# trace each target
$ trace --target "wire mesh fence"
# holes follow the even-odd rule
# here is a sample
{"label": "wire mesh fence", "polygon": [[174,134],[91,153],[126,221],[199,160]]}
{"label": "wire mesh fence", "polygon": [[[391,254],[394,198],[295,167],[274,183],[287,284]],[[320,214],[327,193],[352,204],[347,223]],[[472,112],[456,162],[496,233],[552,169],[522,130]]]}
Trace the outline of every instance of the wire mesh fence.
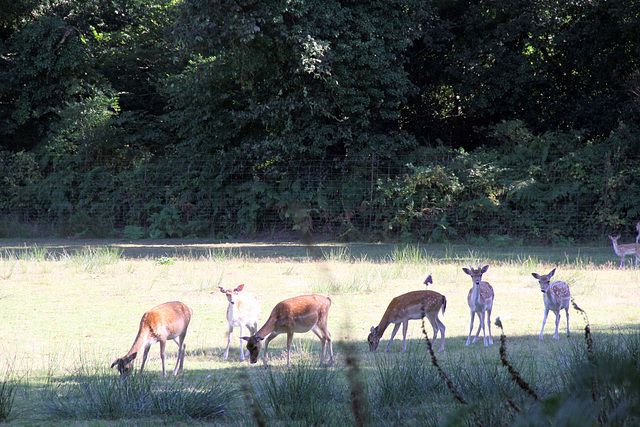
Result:
{"label": "wire mesh fence", "polygon": [[[625,190],[621,203],[608,181],[603,180],[600,189],[582,181],[550,176],[525,181],[498,174],[481,174],[447,156],[422,160],[420,165],[387,165],[370,156],[347,166],[343,163],[287,164],[230,167],[199,159],[142,157],[125,165],[111,160],[68,174],[50,174],[30,185],[17,185],[0,200],[0,235],[7,237],[30,236],[64,236],[154,238],[195,236],[221,238],[269,234],[298,233],[348,240],[398,240],[426,242],[463,241],[504,245],[526,243],[608,242],[607,234],[622,234],[621,242],[635,238],[638,206],[634,195]],[[623,169],[629,165],[617,164],[616,168]]]}

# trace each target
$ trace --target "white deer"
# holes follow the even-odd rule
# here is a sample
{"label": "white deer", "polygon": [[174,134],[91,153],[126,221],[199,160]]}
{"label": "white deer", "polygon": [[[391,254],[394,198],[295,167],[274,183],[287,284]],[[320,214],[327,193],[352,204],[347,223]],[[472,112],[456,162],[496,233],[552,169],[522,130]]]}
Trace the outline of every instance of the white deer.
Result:
{"label": "white deer", "polygon": [[559,339],[558,331],[560,319],[560,312],[564,309],[566,313],[567,331],[567,336],[570,336],[569,319],[569,309],[571,297],[569,287],[566,282],[560,281],[549,282],[551,278],[555,273],[555,267],[548,275],[538,275],[536,272],[531,275],[538,280],[543,294],[543,299],[545,308],[541,331],[539,337],[541,341],[543,338],[543,333],[549,311],[553,311],[556,315],[555,332],[552,338]]}
{"label": "white deer", "polygon": [[290,354],[292,341],[294,333],[304,333],[311,331],[315,333],[321,341],[322,345],[320,359],[320,364],[324,363],[326,346],[328,342],[330,357],[330,366],[334,366],[334,361],[331,336],[327,327],[328,315],[331,304],[330,298],[319,295],[305,295],[287,299],[278,303],[273,309],[267,321],[255,334],[249,337],[242,337],[247,341],[246,347],[249,352],[250,363],[256,363],[261,347],[262,342],[264,339],[264,350],[263,359],[264,367],[267,368],[267,353],[269,344],[278,334],[287,333],[287,367],[290,367]]}
{"label": "white deer", "polygon": [[255,334],[257,330],[261,306],[260,301],[256,295],[246,292],[240,293],[246,285],[242,284],[233,289],[225,289],[221,286],[218,287],[221,293],[225,294],[229,303],[227,309],[226,315],[228,322],[228,339],[227,346],[224,353],[224,359],[227,360],[234,327],[240,327],[240,360],[244,361],[245,357],[242,338],[245,325],[249,330],[250,334]]}
{"label": "white deer", "polygon": [[[375,352],[383,335],[390,323],[395,325],[385,352],[389,350],[393,340],[401,325],[402,325],[403,343],[402,352],[406,351],[406,338],[409,320],[420,319],[424,316],[428,319],[433,328],[434,335],[432,340],[436,342],[438,331],[442,332],[441,333],[440,351],[444,351],[445,329],[445,325],[437,317],[441,309],[444,316],[446,308],[446,297],[434,291],[426,290],[409,292],[396,297],[391,300],[377,327],[372,327],[368,339],[369,347],[371,352]],[[424,282],[427,286],[433,281],[430,274]]]}
{"label": "white deer", "polygon": [[620,267],[625,267],[625,257],[628,255],[635,255],[635,265],[638,266],[638,260],[640,257],[640,246],[638,243],[622,244],[618,244],[617,241],[620,237],[619,235],[614,237],[613,236],[609,236],[612,242],[614,251],[621,259],[620,263]]}
{"label": "white deer", "polygon": [[[479,337],[480,329],[483,331],[483,342],[485,346],[493,344],[491,332],[491,315],[494,298],[494,292],[492,286],[487,282],[481,280],[483,274],[487,271],[489,266],[475,268],[471,267],[462,269],[465,273],[471,276],[473,285],[468,294],[467,302],[470,308],[471,318],[469,335],[465,344],[467,347],[472,341],[474,344]],[[471,342],[471,336],[474,322],[474,317],[477,313],[480,323],[476,335]],[[487,341],[485,329],[485,311],[486,313],[486,323],[489,330],[489,337]]]}
{"label": "white deer", "polygon": [[110,367],[116,366],[122,378],[126,379],[132,369],[134,360],[140,350],[144,349],[142,362],[139,373],[141,376],[151,346],[159,341],[163,376],[166,377],[165,364],[165,349],[167,340],[173,340],[179,346],[177,362],[173,374],[182,373],[186,346],[184,342],[187,331],[192,315],[192,309],[180,302],[176,301],[165,303],[157,306],[144,313],[141,319],[138,333],[130,350],[124,357],[116,359]]}

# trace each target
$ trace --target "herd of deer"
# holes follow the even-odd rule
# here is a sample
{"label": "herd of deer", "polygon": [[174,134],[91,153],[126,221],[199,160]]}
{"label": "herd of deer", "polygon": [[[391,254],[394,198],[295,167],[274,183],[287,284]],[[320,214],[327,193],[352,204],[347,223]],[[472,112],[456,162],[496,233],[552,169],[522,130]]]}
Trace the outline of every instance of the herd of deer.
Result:
{"label": "herd of deer", "polygon": [[[258,330],[258,318],[261,308],[259,299],[252,293],[241,293],[246,285],[242,284],[233,289],[218,288],[228,299],[227,317],[229,330],[223,359],[227,359],[234,327],[240,327],[240,360],[244,362],[245,354],[241,344],[246,340],[246,349],[252,364],[256,363],[264,340],[263,364],[267,367],[267,351],[269,343],[279,334],[287,333],[287,367],[290,367],[290,352],[294,333],[314,332],[322,342],[320,362],[324,363],[327,343],[329,347],[330,366],[334,366],[334,359],[331,335],[327,329],[328,314],[331,304],[331,299],[320,295],[304,295],[283,300],[274,307],[267,321]],[[173,375],[182,372],[186,346],[184,342],[193,311],[183,303],[175,301],[162,304],[151,309],[142,316],[137,336],[130,350],[124,357],[116,359],[110,367],[116,367],[123,379],[129,375],[138,352],[143,349],[143,357],[139,373],[142,373],[151,346],[159,341],[163,375],[166,376],[165,365],[165,349],[167,340],[174,340],[178,346],[178,356]],[[395,324],[385,351],[389,350],[394,337],[402,325],[403,341],[402,351],[406,351],[406,338],[409,320],[427,318],[433,328],[433,342],[440,331],[440,351],[444,351],[445,326],[438,317],[439,312],[445,313],[447,301],[445,295],[429,290],[407,292],[392,299],[387,308],[378,326],[371,328],[368,341],[370,351],[376,351],[380,340],[389,325]],[[468,337],[465,346],[476,342],[482,329],[484,346],[493,344],[491,332],[491,315],[494,298],[493,286],[481,279],[489,265],[461,269],[473,280],[467,298],[471,317]],[[556,268],[544,276],[532,272],[533,277],[539,281],[544,303],[544,314],[539,339],[543,340],[543,333],[549,311],[556,315],[555,331],[553,338],[557,339],[561,310],[566,310],[567,336],[570,336],[569,321],[570,289],[564,281],[551,281]],[[636,266],[640,255],[640,221],[635,225],[638,233],[635,244],[617,244],[618,237],[610,237],[615,253],[621,257],[621,268],[626,255],[636,255]],[[471,339],[476,314],[480,321],[475,337]],[[424,282],[427,286],[433,282],[430,274]],[[245,326],[249,330],[250,336],[244,336]],[[485,330],[485,319],[488,337]]]}
{"label": "herd of deer", "polygon": [[[240,361],[244,360],[246,355],[241,344],[246,340],[246,349],[251,363],[256,363],[264,340],[263,364],[267,367],[267,350],[269,344],[277,335],[287,333],[287,368],[290,364],[291,345],[294,333],[314,332],[322,342],[320,364],[324,363],[326,348],[328,343],[330,366],[334,366],[334,359],[331,335],[327,327],[328,315],[332,300],[322,295],[304,295],[283,300],[276,305],[264,325],[258,330],[258,317],[261,308],[259,299],[253,293],[243,292],[244,284],[232,289],[218,288],[227,298],[228,338],[224,356],[227,360],[234,327],[240,327]],[[162,304],[151,309],[142,316],[137,336],[128,354],[114,361],[111,367],[116,367],[124,380],[132,370],[133,362],[140,350],[144,350],[140,370],[141,375],[151,345],[159,341],[163,376],[166,376],[165,365],[165,349],[167,340],[174,340],[178,346],[178,356],[173,375],[182,372],[186,346],[184,341],[193,311],[183,303],[175,301]],[[372,327],[368,339],[370,351],[375,351],[383,334],[390,324],[395,324],[385,352],[389,350],[392,342],[401,325],[403,329],[403,344],[402,351],[406,351],[406,337],[409,320],[427,318],[433,328],[433,341],[440,335],[440,351],[444,351],[445,326],[438,317],[440,311],[445,312],[447,301],[445,295],[429,290],[407,292],[391,300],[378,326]],[[493,344],[491,333],[491,314],[494,297],[493,287],[481,278],[489,266],[461,269],[472,278],[472,285],[467,298],[471,316],[469,335],[466,342],[467,346],[478,339],[482,329],[484,346]],[[546,275],[532,274],[540,283],[545,309],[540,337],[542,341],[548,311],[556,313],[556,327],[553,338],[558,339],[558,330],[561,310],[565,309],[567,318],[567,335],[569,335],[569,312],[570,294],[568,285],[564,282],[551,280],[556,268]],[[476,314],[480,322],[475,337],[471,339]],[[430,274],[424,282],[427,286],[433,282]],[[249,330],[250,336],[244,336],[245,326]],[[488,339],[485,331],[485,318],[488,331]]]}

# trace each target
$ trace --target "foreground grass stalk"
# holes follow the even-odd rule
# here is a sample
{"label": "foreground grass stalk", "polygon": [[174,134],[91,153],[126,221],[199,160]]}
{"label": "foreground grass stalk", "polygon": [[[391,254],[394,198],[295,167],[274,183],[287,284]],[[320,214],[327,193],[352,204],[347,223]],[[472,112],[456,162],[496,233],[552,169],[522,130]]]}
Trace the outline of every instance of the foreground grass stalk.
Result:
{"label": "foreground grass stalk", "polygon": [[355,350],[354,344],[350,343],[345,343],[342,347],[346,356],[345,361],[348,369],[346,373],[350,391],[350,398],[351,408],[354,418],[356,427],[364,427],[370,425],[368,414],[369,414],[366,403],[365,394],[365,390],[361,380],[361,374],[359,365]]}
{"label": "foreground grass stalk", "polygon": [[[595,358],[593,344],[593,340],[590,328],[590,324],[586,312],[579,307],[572,297],[571,302],[575,310],[579,312],[582,315],[585,322],[585,339],[587,351],[587,358],[589,362],[592,367],[592,372],[596,371],[595,370]],[[592,373],[591,378],[591,396],[594,403],[598,403],[598,395],[597,391],[596,378]],[[599,412],[598,419],[598,423],[602,425],[603,423],[602,416]]]}
{"label": "foreground grass stalk", "polygon": [[255,422],[258,427],[266,427],[267,424],[265,420],[264,414],[260,406],[257,401],[254,390],[249,377],[247,373],[246,369],[241,369],[238,374],[239,378],[240,388],[251,411],[251,415]]}
{"label": "foreground grass stalk", "polygon": [[444,371],[440,366],[434,351],[433,352],[432,344],[428,336],[427,332],[425,328],[425,323],[424,319],[426,315],[426,311],[425,306],[423,301],[422,308],[422,322],[421,326],[427,345],[427,347],[431,357],[431,363],[436,369],[438,373],[441,378],[445,383],[447,387],[454,397],[460,404],[464,405],[468,405],[468,403],[463,397],[455,388],[452,381],[448,377]]}
{"label": "foreground grass stalk", "polygon": [[[501,334],[500,341],[501,343],[499,352],[502,365],[506,367],[509,373],[518,386],[536,401],[538,401],[539,397],[526,381],[522,378],[520,374],[511,364],[507,358],[506,353],[506,337],[499,316],[495,321],[495,325],[501,329]],[[516,412],[520,412],[514,402],[507,398],[508,403]]]}

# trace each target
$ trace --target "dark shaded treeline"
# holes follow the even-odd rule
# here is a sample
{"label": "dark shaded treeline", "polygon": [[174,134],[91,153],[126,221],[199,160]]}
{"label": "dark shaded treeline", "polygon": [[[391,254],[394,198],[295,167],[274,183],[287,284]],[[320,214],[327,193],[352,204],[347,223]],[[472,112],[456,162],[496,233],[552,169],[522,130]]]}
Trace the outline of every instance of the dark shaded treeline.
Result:
{"label": "dark shaded treeline", "polygon": [[126,235],[130,237],[225,236],[279,230],[325,233],[348,239],[371,238],[440,241],[449,240],[558,243],[601,238],[612,231],[630,235],[639,216],[638,156],[640,1],[383,1],[379,2],[311,1],[187,1],[89,0],[68,3],[1,0],[0,27],[0,212],[5,220],[0,235]]}

